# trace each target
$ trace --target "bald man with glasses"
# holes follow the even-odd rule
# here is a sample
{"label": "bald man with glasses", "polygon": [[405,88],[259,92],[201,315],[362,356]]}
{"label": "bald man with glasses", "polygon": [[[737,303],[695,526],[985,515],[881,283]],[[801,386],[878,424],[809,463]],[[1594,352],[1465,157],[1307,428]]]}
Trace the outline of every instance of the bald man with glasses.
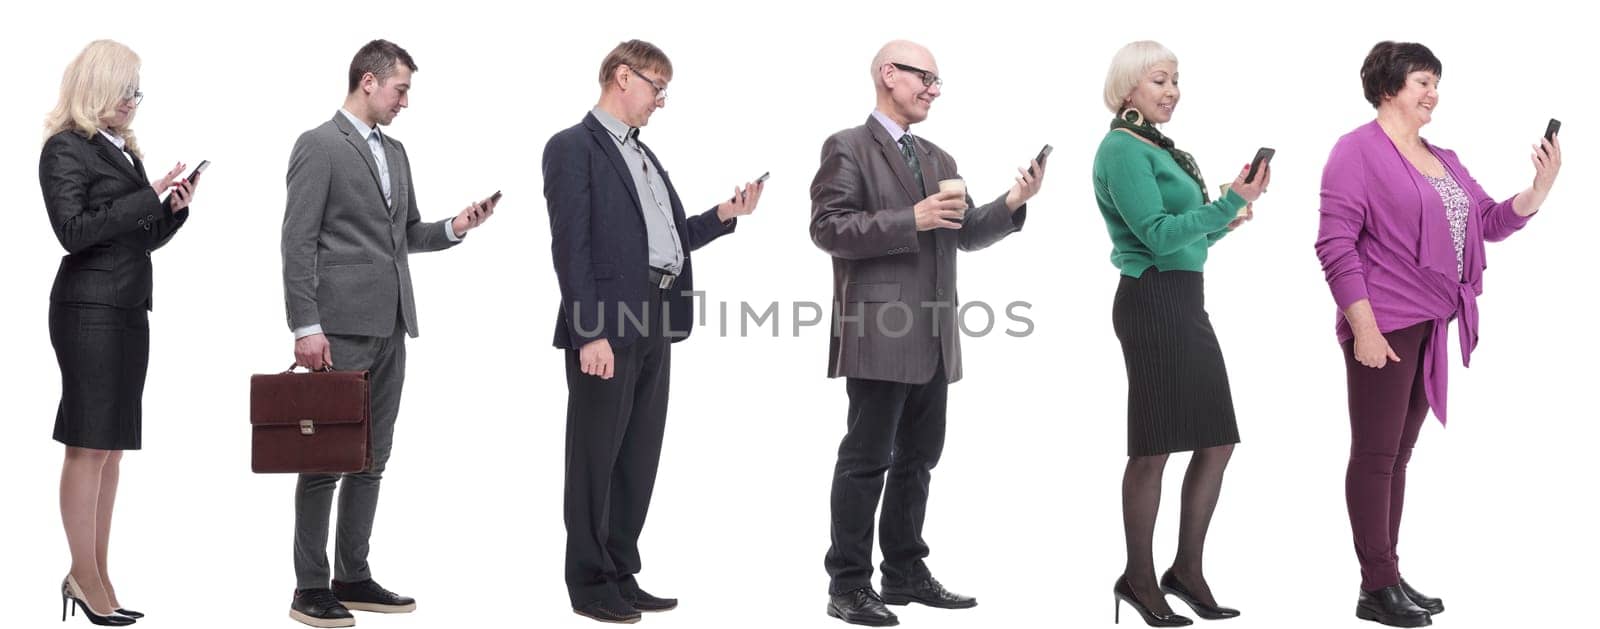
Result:
{"label": "bald man with glasses", "polygon": [[[1038,162],[1023,170],[1008,193],[976,208],[963,189],[940,192],[939,181],[960,178],[954,159],[934,144],[909,132],[912,125],[923,121],[943,88],[936,61],[927,49],[910,41],[886,43],[873,60],[871,74],[876,90],[876,108],[863,125],[838,132],[827,139],[811,189],[813,207],[810,231],[814,244],[834,258],[833,336],[829,353],[829,377],[845,378],[849,404],[846,434],[840,445],[831,492],[831,546],[824,562],[830,578],[828,614],[851,624],[888,627],[899,622],[884,604],[918,603],[939,608],[973,608],[977,599],[949,592],[934,578],[923,560],[930,552],[921,535],[931,472],[939,459],[944,439],[947,384],[961,378],[956,295],[956,252],[982,249],[1021,229],[1026,217],[1026,202],[1038,192],[1045,169]],[[880,493],[882,497],[882,596],[871,587],[873,529]]]}

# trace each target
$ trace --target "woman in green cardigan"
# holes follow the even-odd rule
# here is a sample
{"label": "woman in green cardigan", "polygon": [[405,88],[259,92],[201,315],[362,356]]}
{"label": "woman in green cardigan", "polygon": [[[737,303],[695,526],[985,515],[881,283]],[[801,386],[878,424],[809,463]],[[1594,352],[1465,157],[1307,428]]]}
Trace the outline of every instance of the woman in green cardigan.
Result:
{"label": "woman in green cardigan", "polygon": [[[1218,498],[1224,469],[1239,438],[1222,355],[1204,307],[1202,270],[1210,246],[1251,217],[1251,204],[1269,185],[1270,169],[1245,184],[1246,166],[1224,195],[1212,202],[1193,158],[1178,148],[1154,126],[1170,121],[1180,97],[1176,56],[1158,42],[1144,41],[1125,45],[1114,58],[1106,79],[1105,104],[1116,117],[1096,153],[1093,169],[1095,197],[1113,243],[1111,261],[1122,274],[1113,305],[1114,328],[1122,346],[1128,377],[1128,461],[1121,488],[1128,563],[1113,589],[1117,600],[1132,605],[1150,626],[1182,626],[1193,621],[1170,610],[1162,592],[1176,595],[1204,619],[1231,618],[1239,611],[1218,606],[1202,573],[1201,559],[1205,535]],[[1169,452],[1193,451],[1182,489],[1179,546],[1174,564],[1157,580],[1154,569],[1152,542],[1164,468]]]}

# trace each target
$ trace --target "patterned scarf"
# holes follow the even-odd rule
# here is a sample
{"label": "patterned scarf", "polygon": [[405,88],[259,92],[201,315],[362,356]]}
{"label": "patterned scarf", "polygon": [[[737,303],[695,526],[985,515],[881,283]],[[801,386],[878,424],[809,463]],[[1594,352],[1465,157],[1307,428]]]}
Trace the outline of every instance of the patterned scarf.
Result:
{"label": "patterned scarf", "polygon": [[1199,186],[1204,202],[1210,204],[1210,200],[1206,185],[1194,159],[1189,153],[1176,148],[1174,142],[1149,123],[1135,110],[1130,108],[1120,117],[1114,118],[1110,125],[1111,129],[1124,129],[1152,142],[1169,153],[1183,171],[1189,175]]}

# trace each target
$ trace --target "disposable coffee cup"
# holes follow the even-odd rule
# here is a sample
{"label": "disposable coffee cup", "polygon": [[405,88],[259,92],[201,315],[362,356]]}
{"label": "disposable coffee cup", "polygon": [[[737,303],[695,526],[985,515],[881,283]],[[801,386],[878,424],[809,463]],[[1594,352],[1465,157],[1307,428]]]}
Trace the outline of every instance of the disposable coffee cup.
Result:
{"label": "disposable coffee cup", "polygon": [[[966,197],[966,189],[964,180],[959,178],[948,179],[940,180],[937,185],[940,192],[943,193],[951,191],[955,191],[960,193],[964,200]],[[964,219],[964,215],[962,218],[952,220],[959,223]],[[960,210],[964,214],[966,208],[964,207]]]}

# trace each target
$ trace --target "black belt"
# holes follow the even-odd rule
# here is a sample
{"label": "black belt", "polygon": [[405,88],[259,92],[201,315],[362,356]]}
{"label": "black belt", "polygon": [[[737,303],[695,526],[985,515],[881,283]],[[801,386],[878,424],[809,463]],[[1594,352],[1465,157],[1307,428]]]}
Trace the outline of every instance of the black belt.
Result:
{"label": "black belt", "polygon": [[648,274],[649,284],[654,288],[662,290],[670,289],[676,282],[677,276],[667,271],[651,267]]}

